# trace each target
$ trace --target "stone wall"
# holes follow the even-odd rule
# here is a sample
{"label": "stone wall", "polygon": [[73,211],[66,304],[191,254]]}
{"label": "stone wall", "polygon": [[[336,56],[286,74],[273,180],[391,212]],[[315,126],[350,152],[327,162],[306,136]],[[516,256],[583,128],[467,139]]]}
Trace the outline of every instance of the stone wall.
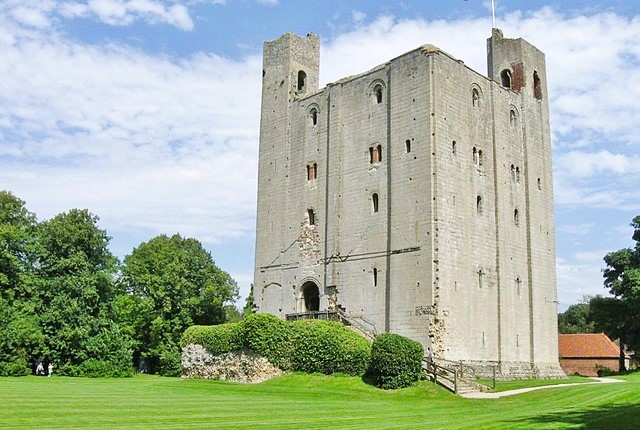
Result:
{"label": "stone wall", "polygon": [[[484,76],[436,47],[427,45],[401,55],[366,72],[317,88],[319,54],[317,36],[300,37],[289,34],[265,44],[261,127],[254,293],[258,310],[284,317],[287,313],[305,312],[304,285],[318,286],[320,311],[336,308],[371,325],[377,333],[391,331],[421,342],[434,359],[471,362],[482,368],[484,363],[500,363],[503,375],[526,376],[561,375],[557,360],[555,255],[549,117],[544,54],[522,39],[507,39],[495,28],[488,42],[489,76]],[[302,90],[296,87],[301,71],[311,84]],[[504,71],[511,71],[511,84],[501,80]]]}
{"label": "stone wall", "polygon": [[183,348],[182,355],[183,378],[209,379],[245,383],[258,383],[281,375],[283,371],[273,365],[265,358],[249,352],[243,351],[226,353],[216,356],[210,355],[202,345],[188,344]]}

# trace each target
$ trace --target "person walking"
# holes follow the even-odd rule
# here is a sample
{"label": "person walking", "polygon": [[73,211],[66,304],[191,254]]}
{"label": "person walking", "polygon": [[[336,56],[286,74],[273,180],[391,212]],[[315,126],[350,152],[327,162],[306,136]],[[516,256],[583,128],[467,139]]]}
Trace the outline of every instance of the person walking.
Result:
{"label": "person walking", "polygon": [[53,371],[53,367],[52,363],[49,363],[48,366],[48,375],[46,376],[51,377]]}

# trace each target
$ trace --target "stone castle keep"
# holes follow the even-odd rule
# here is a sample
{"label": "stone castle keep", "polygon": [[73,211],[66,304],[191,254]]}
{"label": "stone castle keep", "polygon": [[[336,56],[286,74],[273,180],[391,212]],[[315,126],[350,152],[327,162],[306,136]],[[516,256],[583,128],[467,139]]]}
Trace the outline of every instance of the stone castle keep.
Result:
{"label": "stone castle keep", "polygon": [[544,53],[522,39],[507,39],[496,28],[488,42],[488,78],[434,46],[422,46],[359,75],[344,78],[319,90],[319,39],[313,33],[304,38],[290,33],[264,45],[264,56],[259,166],[256,261],[254,291],[257,310],[281,316],[316,312],[337,313],[368,333],[394,332],[419,341],[435,362],[459,361],[482,371],[497,365],[500,376],[563,376],[558,364],[554,228],[550,128]]}

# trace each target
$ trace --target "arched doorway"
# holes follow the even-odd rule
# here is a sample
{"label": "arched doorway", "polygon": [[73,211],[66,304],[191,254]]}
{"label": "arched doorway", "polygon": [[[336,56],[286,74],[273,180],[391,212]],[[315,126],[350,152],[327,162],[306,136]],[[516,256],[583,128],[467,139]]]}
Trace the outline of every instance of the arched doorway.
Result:
{"label": "arched doorway", "polygon": [[301,290],[302,292],[302,298],[303,312],[319,311],[320,303],[319,287],[312,281],[309,281],[304,283]]}

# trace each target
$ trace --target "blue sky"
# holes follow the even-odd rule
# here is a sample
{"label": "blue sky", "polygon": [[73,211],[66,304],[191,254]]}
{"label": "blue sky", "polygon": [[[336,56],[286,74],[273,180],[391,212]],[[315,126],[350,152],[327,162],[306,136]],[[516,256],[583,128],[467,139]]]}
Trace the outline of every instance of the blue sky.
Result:
{"label": "blue sky", "polygon": [[[72,208],[87,208],[101,218],[100,224],[112,237],[111,250],[121,257],[159,233],[179,233],[199,239],[212,253],[217,264],[236,278],[245,296],[252,279],[262,43],[286,32],[317,33],[321,38],[321,85],[358,73],[423,44],[434,44],[486,75],[485,39],[490,36],[491,21],[490,0],[424,1],[162,0],[1,0],[0,9],[0,188],[16,193],[41,220]],[[607,252],[632,245],[629,221],[640,212],[640,133],[636,132],[640,109],[640,2],[631,1],[496,1],[497,25],[507,37],[523,37],[546,53],[554,156],[558,291],[561,310],[588,294],[605,293],[601,278],[602,258]]]}

